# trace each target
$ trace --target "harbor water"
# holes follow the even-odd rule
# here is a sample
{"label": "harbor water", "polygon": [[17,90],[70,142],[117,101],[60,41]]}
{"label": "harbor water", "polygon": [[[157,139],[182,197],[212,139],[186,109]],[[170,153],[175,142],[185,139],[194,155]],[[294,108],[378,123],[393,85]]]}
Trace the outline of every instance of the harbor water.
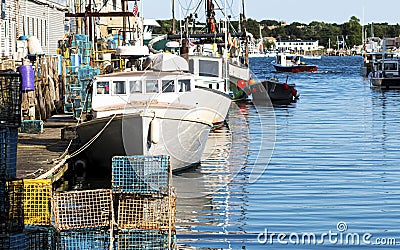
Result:
{"label": "harbor water", "polygon": [[[400,91],[383,92],[370,89],[368,81],[360,76],[359,67],[362,62],[362,57],[324,57],[320,60],[308,61],[319,65],[318,72],[310,73],[289,74],[288,83],[294,83],[301,97],[295,105],[277,107],[255,106],[249,103],[235,104],[229,114],[230,129],[223,128],[211,134],[204,162],[198,169],[174,177],[174,184],[177,188],[178,199],[177,224],[177,237],[180,247],[227,249],[321,249],[326,248],[367,249],[386,249],[395,248],[393,240],[400,244],[400,113],[399,109]],[[255,58],[250,61],[252,71],[259,79],[276,76],[282,81],[286,81],[286,74],[276,73],[270,63],[273,58]],[[286,234],[278,241],[278,234]]]}

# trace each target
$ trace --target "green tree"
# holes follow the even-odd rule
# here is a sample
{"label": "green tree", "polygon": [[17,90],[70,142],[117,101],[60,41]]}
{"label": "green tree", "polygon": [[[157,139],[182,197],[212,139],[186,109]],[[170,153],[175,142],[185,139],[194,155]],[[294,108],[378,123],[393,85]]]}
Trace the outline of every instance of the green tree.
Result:
{"label": "green tree", "polygon": [[352,47],[356,45],[361,45],[362,41],[362,28],[360,22],[360,21],[357,17],[353,16],[352,16],[349,21],[349,22],[344,23],[342,27],[342,35],[346,38],[346,42],[349,47]]}

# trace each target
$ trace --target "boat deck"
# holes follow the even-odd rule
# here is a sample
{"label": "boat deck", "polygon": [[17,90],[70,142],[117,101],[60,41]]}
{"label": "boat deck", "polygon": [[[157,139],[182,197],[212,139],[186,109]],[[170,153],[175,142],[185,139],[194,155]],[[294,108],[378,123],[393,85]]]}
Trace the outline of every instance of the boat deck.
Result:
{"label": "boat deck", "polygon": [[56,159],[64,153],[70,142],[70,140],[61,140],[61,129],[67,126],[76,124],[76,121],[72,120],[72,116],[58,115],[50,118],[44,123],[44,132],[40,134],[33,134],[19,133],[17,156],[17,178],[34,178],[45,172],[55,165],[50,163],[52,163],[53,159]]}

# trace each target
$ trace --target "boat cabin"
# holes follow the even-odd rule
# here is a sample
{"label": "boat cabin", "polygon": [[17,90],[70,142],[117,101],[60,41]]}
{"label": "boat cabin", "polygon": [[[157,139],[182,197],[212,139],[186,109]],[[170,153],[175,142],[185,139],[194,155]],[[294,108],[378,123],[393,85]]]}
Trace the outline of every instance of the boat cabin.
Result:
{"label": "boat cabin", "polygon": [[399,61],[400,60],[392,58],[394,59],[385,59],[377,60],[373,62],[373,76],[375,77],[382,78],[400,77],[399,66]]}
{"label": "boat cabin", "polygon": [[185,93],[190,92],[195,88],[192,74],[164,72],[154,72],[124,72],[106,75],[96,76],[93,84],[92,107],[94,111],[114,106],[123,106],[129,103],[141,103],[144,105],[149,102],[166,103],[173,103],[181,95]]}
{"label": "boat cabin", "polygon": [[278,64],[282,66],[288,66],[297,65],[301,63],[300,60],[300,56],[298,55],[293,55],[281,54],[277,54],[275,63]]}

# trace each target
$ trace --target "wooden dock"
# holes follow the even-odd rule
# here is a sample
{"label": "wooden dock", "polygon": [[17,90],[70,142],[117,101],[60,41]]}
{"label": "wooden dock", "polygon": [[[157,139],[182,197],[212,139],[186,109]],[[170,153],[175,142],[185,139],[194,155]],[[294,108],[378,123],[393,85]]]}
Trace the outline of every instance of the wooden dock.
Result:
{"label": "wooden dock", "polygon": [[57,115],[48,119],[44,123],[44,132],[40,134],[33,134],[19,133],[17,159],[17,178],[34,178],[46,172],[54,166],[53,160],[59,158],[66,150],[71,140],[61,140],[61,131],[64,127],[77,124],[76,123],[72,116],[62,115]]}

